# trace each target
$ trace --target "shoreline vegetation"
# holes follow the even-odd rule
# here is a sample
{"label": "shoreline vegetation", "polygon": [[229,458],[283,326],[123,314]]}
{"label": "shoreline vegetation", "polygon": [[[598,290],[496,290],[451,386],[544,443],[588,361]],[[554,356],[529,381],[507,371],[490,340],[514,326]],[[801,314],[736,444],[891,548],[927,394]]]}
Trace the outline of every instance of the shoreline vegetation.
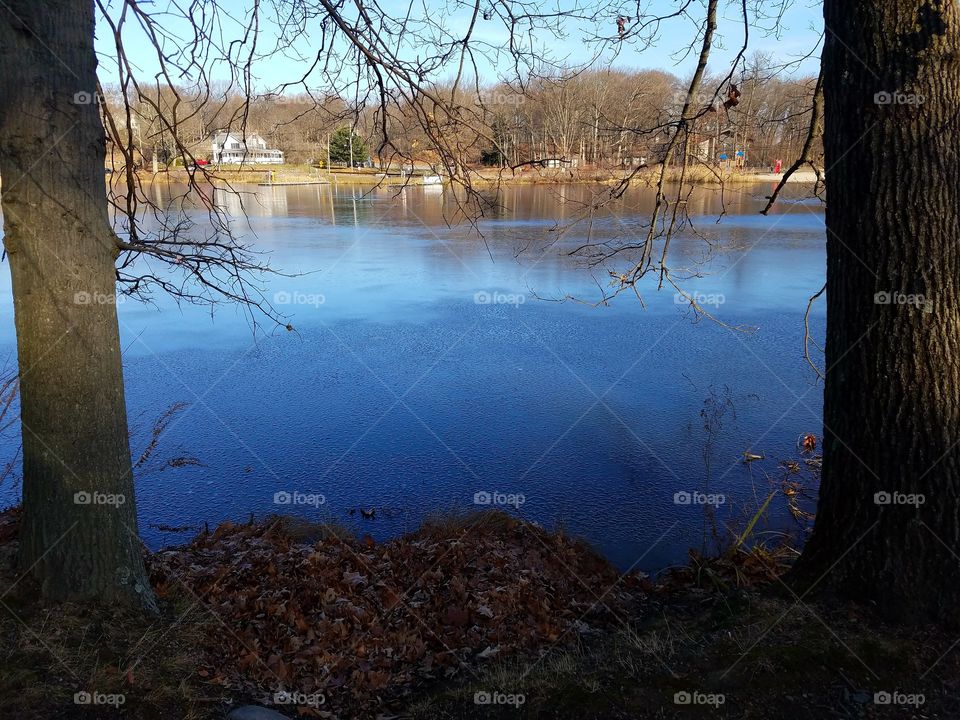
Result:
{"label": "shoreline vegetation", "polygon": [[[0,512],[0,577],[11,590],[3,601],[12,611],[0,619],[0,693],[12,704],[4,709],[19,719],[120,718],[265,720],[282,717],[451,719],[524,717],[578,719],[725,717],[758,719],[900,717],[905,707],[886,702],[887,697],[921,698],[923,717],[957,717],[958,699],[952,687],[959,660],[946,652],[952,639],[936,629],[889,626],[867,608],[797,594],[784,581],[792,551],[759,540],[750,548],[741,537],[714,558],[691,552],[689,564],[651,578],[640,572],[621,573],[581,540],[496,511],[430,518],[415,532],[381,543],[336,526],[277,516],[203,530],[187,544],[145,554],[161,615],[145,619],[120,607],[63,604],[53,609],[36,605],[30,581],[14,577],[19,509]],[[94,709],[83,704],[84,697],[114,699]]]}
{"label": "shoreline vegetation", "polygon": [[[402,177],[397,173],[384,174],[374,169],[323,169],[308,165],[252,165],[244,168],[224,166],[206,169],[212,179],[231,183],[288,185],[317,184],[380,186],[424,185],[423,178],[432,174],[429,169],[417,168],[412,176]],[[547,184],[592,184],[615,185],[623,181],[630,171],[624,169],[606,170],[525,167],[518,170],[487,168],[467,171],[470,183],[479,187],[498,185],[507,186]],[[777,184],[784,174],[753,169],[728,171],[702,166],[686,167],[684,183],[713,186],[764,183]],[[189,172],[181,167],[153,173],[142,169],[137,172],[137,178],[144,184],[156,183],[187,184]],[[659,179],[660,166],[649,166],[639,170],[629,183],[633,187],[655,187]],[[813,184],[817,179],[814,171],[808,169],[795,172],[789,179],[788,183]],[[678,182],[683,168],[672,166],[667,168],[666,183]],[[108,182],[122,182],[125,178],[124,173],[107,174]],[[197,170],[193,179],[203,181],[203,173]]]}

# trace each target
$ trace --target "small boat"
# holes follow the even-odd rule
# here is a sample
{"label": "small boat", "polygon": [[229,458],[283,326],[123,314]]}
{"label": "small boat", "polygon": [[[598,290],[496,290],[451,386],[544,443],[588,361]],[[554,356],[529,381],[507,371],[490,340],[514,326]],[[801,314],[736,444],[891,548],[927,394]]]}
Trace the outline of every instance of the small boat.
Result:
{"label": "small boat", "polygon": [[442,185],[442,178],[438,175],[429,175],[423,177],[422,182],[423,185]]}

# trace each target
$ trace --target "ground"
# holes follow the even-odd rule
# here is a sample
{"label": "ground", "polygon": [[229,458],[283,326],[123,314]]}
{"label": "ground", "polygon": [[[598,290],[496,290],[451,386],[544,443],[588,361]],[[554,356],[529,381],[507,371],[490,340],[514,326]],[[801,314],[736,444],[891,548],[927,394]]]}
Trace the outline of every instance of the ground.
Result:
{"label": "ground", "polygon": [[70,718],[221,719],[237,704],[272,705],[289,717],[450,719],[455,718],[941,718],[960,718],[960,651],[957,638],[936,629],[886,624],[866,609],[823,597],[796,597],[783,580],[781,554],[733,549],[710,560],[692,556],[690,567],[651,581],[639,574],[624,578],[579,540],[495,513],[429,522],[419,532],[381,545],[328,526],[307,526],[280,518],[218,528],[185,546],[152,555],[149,562],[163,612],[150,618],[128,610],[67,604],[51,607],[36,602],[35,589],[14,570],[16,511],[0,516],[0,718],[57,720]]}

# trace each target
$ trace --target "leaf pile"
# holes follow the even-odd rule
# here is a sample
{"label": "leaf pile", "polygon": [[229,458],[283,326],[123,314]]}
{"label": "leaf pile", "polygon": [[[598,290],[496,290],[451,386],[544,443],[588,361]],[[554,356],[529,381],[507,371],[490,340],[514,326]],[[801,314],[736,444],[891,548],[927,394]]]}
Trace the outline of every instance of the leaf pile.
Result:
{"label": "leaf pile", "polygon": [[471,664],[511,653],[529,653],[574,640],[593,625],[617,620],[644,594],[645,578],[632,574],[622,578],[616,569],[581,542],[496,512],[482,515],[464,524],[426,525],[418,532],[381,544],[328,532],[314,544],[297,543],[281,522],[236,525],[228,523],[198,537],[187,546],[154,554],[150,572],[158,594],[184,594],[182,583],[221,620],[212,630],[209,649],[217,661],[201,674],[222,685],[263,697],[279,691],[325,695],[326,703],[319,707],[299,707],[300,714],[374,717],[372,711],[408,693],[416,684],[469,671]]}

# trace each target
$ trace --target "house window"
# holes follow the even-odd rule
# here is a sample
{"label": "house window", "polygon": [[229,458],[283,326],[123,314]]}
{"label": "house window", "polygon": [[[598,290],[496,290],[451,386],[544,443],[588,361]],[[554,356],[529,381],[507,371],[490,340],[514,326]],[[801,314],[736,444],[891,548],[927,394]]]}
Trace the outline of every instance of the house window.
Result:
{"label": "house window", "polygon": [[230,144],[230,148],[233,149],[238,149],[240,148],[240,144],[236,142]]}

